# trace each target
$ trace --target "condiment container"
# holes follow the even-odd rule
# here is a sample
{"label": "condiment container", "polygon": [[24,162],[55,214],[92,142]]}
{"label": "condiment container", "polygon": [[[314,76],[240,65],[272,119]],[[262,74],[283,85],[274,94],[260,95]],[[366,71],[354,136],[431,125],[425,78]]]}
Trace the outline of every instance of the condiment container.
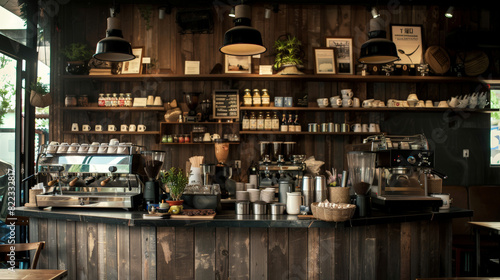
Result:
{"label": "condiment container", "polygon": [[327,199],[328,198],[328,194],[326,186],[326,180],[325,176],[321,175],[316,175],[318,176],[315,176],[314,184],[315,186],[315,202],[321,202]]}
{"label": "condiment container", "polygon": [[304,198],[304,205],[308,207],[310,207],[311,203],[314,202],[314,186],[313,179],[312,177],[308,175],[304,175],[302,179],[302,194]]}
{"label": "condiment container", "polygon": [[280,215],[284,214],[285,208],[286,208],[286,204],[284,203],[274,203],[270,205],[270,209],[271,215]]}
{"label": "condiment container", "polygon": [[262,201],[256,201],[252,203],[253,213],[255,215],[266,215],[267,213],[267,203],[266,203]]}
{"label": "condiment container", "polygon": [[235,204],[235,209],[236,215],[246,215],[250,214],[250,202],[248,201],[236,201]]}

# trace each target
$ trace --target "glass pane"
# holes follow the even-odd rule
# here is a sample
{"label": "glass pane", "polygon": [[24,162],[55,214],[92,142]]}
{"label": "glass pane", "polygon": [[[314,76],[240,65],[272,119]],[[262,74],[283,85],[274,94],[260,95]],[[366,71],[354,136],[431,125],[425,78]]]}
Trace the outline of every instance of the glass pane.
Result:
{"label": "glass pane", "polygon": [[[492,112],[491,115],[491,132],[490,136],[491,158],[491,165],[500,165],[500,132],[499,128],[500,118],[500,112]],[[491,89],[491,108],[500,108],[500,89]]]}
{"label": "glass pane", "polygon": [[3,20],[0,20],[0,33],[7,37],[24,45],[26,45],[26,25],[25,20],[20,17],[22,11],[16,1],[9,1],[4,7],[0,7],[0,18]]}

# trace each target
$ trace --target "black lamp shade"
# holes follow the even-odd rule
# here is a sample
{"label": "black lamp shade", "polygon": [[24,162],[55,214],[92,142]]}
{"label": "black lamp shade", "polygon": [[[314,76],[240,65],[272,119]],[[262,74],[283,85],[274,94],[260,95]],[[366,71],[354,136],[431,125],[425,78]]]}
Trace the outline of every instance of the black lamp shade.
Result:
{"label": "black lamp shade", "polygon": [[230,29],[225,33],[223,45],[220,49],[222,53],[231,55],[242,56],[254,55],[264,53],[267,49],[263,46],[262,39],[260,32],[254,28],[247,26],[243,26],[239,25],[241,26],[236,26]]}
{"label": "black lamp shade", "polygon": [[365,42],[361,47],[360,56],[358,62],[366,64],[383,64],[392,62],[400,60],[394,42],[387,39],[381,38],[372,38]]}
{"label": "black lamp shade", "polygon": [[127,61],[134,59],[135,57],[132,52],[131,44],[122,38],[114,36],[110,36],[112,37],[107,37],[101,40],[97,43],[96,52],[93,57],[99,60],[108,61],[114,62]]}

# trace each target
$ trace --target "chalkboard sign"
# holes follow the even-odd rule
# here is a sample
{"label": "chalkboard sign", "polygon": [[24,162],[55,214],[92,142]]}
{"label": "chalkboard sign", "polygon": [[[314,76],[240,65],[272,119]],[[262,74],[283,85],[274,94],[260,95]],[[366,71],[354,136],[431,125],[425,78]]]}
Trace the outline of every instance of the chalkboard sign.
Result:
{"label": "chalkboard sign", "polygon": [[235,119],[239,120],[239,94],[238,90],[214,90],[213,97],[213,119]]}

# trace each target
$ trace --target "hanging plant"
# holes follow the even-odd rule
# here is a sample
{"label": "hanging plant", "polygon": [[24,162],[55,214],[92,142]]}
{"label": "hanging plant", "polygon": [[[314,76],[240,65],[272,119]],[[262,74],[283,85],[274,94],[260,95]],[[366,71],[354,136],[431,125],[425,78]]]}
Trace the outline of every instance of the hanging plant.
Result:
{"label": "hanging plant", "polygon": [[152,27],[151,23],[152,11],[152,7],[148,5],[149,6],[143,6],[139,8],[141,15],[142,18],[144,19],[146,27],[146,30],[150,30]]}
{"label": "hanging plant", "polygon": [[30,97],[30,104],[33,106],[42,108],[48,106],[52,104],[52,99],[50,94],[48,85],[44,84],[40,82],[41,78],[39,77],[36,82],[32,83],[30,88],[31,92]]}

